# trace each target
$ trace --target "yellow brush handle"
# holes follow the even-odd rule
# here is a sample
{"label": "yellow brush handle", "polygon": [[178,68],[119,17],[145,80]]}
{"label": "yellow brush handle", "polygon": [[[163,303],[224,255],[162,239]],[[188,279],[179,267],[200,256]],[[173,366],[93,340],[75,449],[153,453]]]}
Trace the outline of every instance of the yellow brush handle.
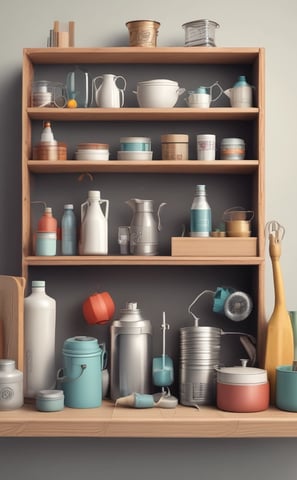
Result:
{"label": "yellow brush handle", "polygon": [[294,351],[293,334],[290,317],[285,304],[285,293],[280,263],[281,247],[281,242],[271,233],[269,249],[272,263],[275,297],[275,302],[274,309],[268,324],[266,342],[266,350],[265,354],[264,367],[267,371],[271,390],[271,403],[275,403],[275,388],[276,374],[275,370],[277,366],[284,365],[291,365],[294,357]]}

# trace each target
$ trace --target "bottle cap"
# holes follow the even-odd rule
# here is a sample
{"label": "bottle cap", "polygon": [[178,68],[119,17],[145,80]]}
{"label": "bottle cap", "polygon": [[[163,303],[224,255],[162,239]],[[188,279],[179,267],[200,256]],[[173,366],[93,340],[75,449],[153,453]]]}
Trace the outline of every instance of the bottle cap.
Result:
{"label": "bottle cap", "polygon": [[39,280],[33,280],[32,283],[32,287],[45,287],[45,281]]}
{"label": "bottle cap", "polygon": [[64,209],[73,209],[74,208],[73,204],[65,204],[64,207]]}

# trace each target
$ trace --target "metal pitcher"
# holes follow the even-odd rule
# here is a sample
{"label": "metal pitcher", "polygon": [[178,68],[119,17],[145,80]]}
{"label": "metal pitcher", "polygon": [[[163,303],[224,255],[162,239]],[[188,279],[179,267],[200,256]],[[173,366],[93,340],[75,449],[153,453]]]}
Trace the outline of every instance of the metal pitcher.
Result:
{"label": "metal pitcher", "polygon": [[167,203],[161,203],[158,208],[156,216],[158,221],[156,221],[153,210],[153,201],[134,198],[125,202],[133,209],[133,217],[130,226],[130,253],[136,255],[158,255],[158,233],[161,229],[160,212],[161,208]]}

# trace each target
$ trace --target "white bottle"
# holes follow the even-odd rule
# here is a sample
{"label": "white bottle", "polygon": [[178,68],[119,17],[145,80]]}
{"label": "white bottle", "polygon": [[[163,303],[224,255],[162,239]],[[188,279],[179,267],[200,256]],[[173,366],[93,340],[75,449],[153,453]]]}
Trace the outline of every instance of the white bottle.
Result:
{"label": "white bottle", "polygon": [[212,227],[212,222],[211,209],[207,201],[205,185],[196,185],[196,191],[194,199],[191,207],[190,226],[190,237],[209,237]]}
{"label": "white bottle", "polygon": [[76,218],[73,209],[73,204],[64,204],[64,211],[61,222],[61,251],[62,255],[77,255],[77,237],[76,222]]}
{"label": "white bottle", "polygon": [[[107,219],[108,221],[109,201],[107,200],[100,199],[100,191],[95,191],[93,190],[88,192],[88,200],[81,205],[81,227],[79,253],[82,255],[108,255],[108,226]],[[101,205],[105,203],[105,214],[103,213]]]}
{"label": "white bottle", "polygon": [[45,293],[45,281],[32,281],[32,293],[24,301],[24,353],[25,357],[24,380],[24,396],[30,398],[34,397],[41,390],[55,389],[56,379],[55,350],[56,305],[56,301]]}

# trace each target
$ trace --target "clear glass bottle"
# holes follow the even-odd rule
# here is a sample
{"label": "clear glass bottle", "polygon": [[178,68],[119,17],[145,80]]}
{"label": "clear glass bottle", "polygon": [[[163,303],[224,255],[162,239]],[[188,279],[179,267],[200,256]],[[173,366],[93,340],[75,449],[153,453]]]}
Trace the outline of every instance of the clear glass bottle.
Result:
{"label": "clear glass bottle", "polygon": [[32,398],[41,390],[49,390],[55,388],[56,380],[55,351],[56,308],[56,301],[45,293],[45,281],[35,281],[32,281],[32,293],[24,299],[24,348],[25,360],[24,383],[24,391],[25,397]]}
{"label": "clear glass bottle", "polygon": [[209,237],[212,229],[212,220],[211,209],[206,197],[206,190],[205,185],[196,185],[196,190],[194,199],[191,207],[190,222],[190,237]]}
{"label": "clear glass bottle", "polygon": [[62,255],[76,255],[77,251],[77,235],[76,218],[73,209],[73,204],[64,204],[64,211],[61,222],[61,251]]}

